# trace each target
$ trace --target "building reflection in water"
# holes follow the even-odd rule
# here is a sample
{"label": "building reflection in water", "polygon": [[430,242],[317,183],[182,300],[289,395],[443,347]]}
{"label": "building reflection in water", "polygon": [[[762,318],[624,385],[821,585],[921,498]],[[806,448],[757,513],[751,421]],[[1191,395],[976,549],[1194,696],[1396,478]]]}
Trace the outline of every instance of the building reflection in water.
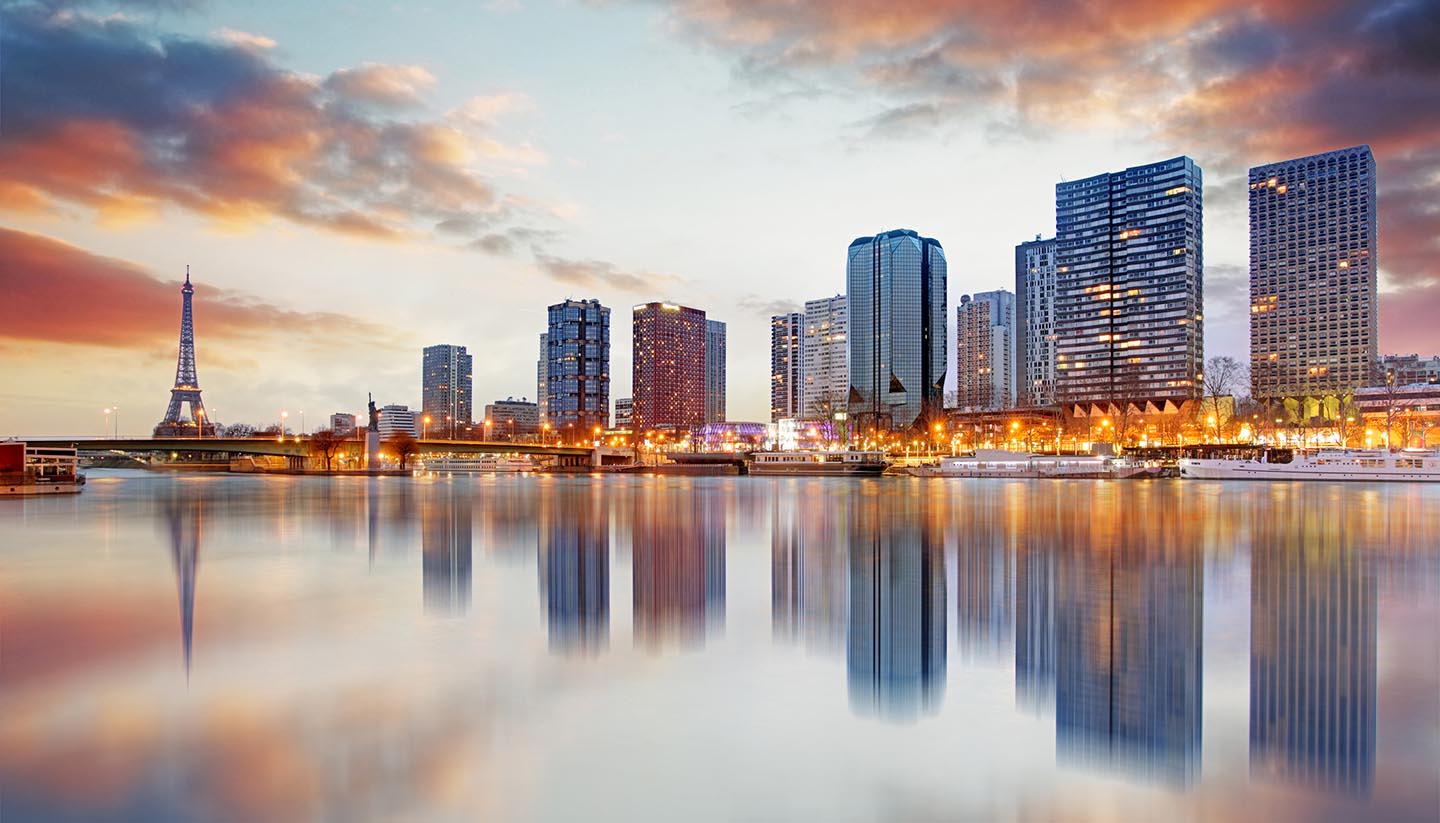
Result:
{"label": "building reflection in water", "polygon": [[680,484],[663,484],[638,491],[634,498],[632,565],[633,631],[637,645],[654,649],[666,646],[696,647],[702,645],[708,633],[723,631],[725,612],[726,537],[724,499],[713,490],[687,481]]}
{"label": "building reflection in water", "polygon": [[471,488],[469,484],[438,483],[424,490],[421,501],[422,571],[425,608],[427,613],[446,615],[464,614],[470,606],[472,571],[472,517]]}
{"label": "building reflection in water", "polygon": [[[1041,509],[1041,503],[1035,495],[1022,496],[1022,510],[1028,517],[1015,552],[1015,601],[1014,658],[1016,705],[1022,711],[1037,713],[1054,707],[1056,684],[1055,612],[1054,593],[1059,531],[1055,519],[1055,499],[1052,495],[1044,501],[1048,511]],[[1015,487],[1027,492],[1036,489],[1032,484]]]}
{"label": "building reflection in water", "polygon": [[1146,505],[1152,498],[1142,488],[1131,493],[1123,511],[1114,506],[1114,496],[1098,497],[1094,509],[1075,511],[1067,516],[1084,520],[1060,526],[1081,539],[1073,540],[1057,557],[1055,598],[1056,652],[1056,750],[1061,760],[1121,769],[1145,778],[1189,787],[1199,776],[1201,748],[1203,588],[1202,552],[1181,535],[1160,540],[1148,524],[1179,521],[1183,514],[1170,496],[1170,505]]}
{"label": "building reflection in water", "polygon": [[539,561],[543,597],[546,604],[549,644],[551,651],[592,653],[607,648],[609,639],[610,555],[609,518],[601,484],[570,485],[557,483],[556,487],[540,500]]}
{"label": "building reflection in water", "polygon": [[1011,484],[1003,489],[1003,495],[977,496],[966,501],[966,506],[950,505],[945,539],[952,544],[956,563],[955,588],[957,647],[962,660],[1000,658],[1009,653],[1015,625],[1014,600],[1014,544],[1021,526],[1007,518],[1007,512],[1017,501],[1010,499],[1025,487]]}
{"label": "building reflection in water", "polygon": [[817,506],[793,489],[782,487],[772,507],[771,560],[772,627],[776,640],[800,642],[810,651],[838,653],[843,647],[845,629],[847,556],[842,535],[849,496],[847,487],[841,487],[830,495],[825,506]]}
{"label": "building reflection in water", "polygon": [[203,496],[193,489],[177,483],[161,508],[168,533],[172,564],[175,574],[178,593],[183,665],[188,679],[191,672],[195,605],[199,555],[205,516],[205,506]]}
{"label": "building reflection in water", "polygon": [[1250,761],[1252,777],[1369,795],[1375,769],[1377,582],[1370,558],[1358,543],[1367,530],[1363,511],[1333,507],[1295,495],[1295,500],[1282,499],[1288,490],[1276,489],[1256,518],[1257,540],[1251,556]]}
{"label": "building reflection in water", "polygon": [[878,494],[873,487],[852,493],[845,515],[849,568],[849,604],[847,642],[847,664],[851,710],[862,715],[878,715],[894,721],[914,720],[922,710],[937,712],[943,699],[946,665],[946,593],[939,507],[905,489]]}

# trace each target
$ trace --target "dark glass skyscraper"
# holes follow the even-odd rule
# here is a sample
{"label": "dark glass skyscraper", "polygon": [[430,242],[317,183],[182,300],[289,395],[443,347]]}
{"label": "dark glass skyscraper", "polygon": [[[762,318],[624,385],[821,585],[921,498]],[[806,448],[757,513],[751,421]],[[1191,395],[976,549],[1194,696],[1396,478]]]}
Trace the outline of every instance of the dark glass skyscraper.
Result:
{"label": "dark glass skyscraper", "polygon": [[908,429],[924,416],[942,410],[947,353],[947,272],[945,254],[939,242],[909,230],[899,229],[855,240],[849,245],[847,267],[850,394],[848,406],[858,432]]}
{"label": "dark glass skyscraper", "polygon": [[802,345],[804,321],[804,315],[796,312],[771,316],[771,382],[770,387],[771,421],[797,417],[800,409],[802,384]]}
{"label": "dark glass skyscraper", "polygon": [[422,413],[430,418],[431,431],[450,437],[473,420],[473,359],[464,346],[440,344],[424,348],[422,359]]}
{"label": "dark glass skyscraper", "polygon": [[1143,410],[1175,411],[1184,401],[1199,397],[1203,358],[1202,170],[1188,157],[1182,157],[1056,185],[1056,335],[1057,401],[1074,406],[1134,404]]}
{"label": "dark glass skyscraper", "polygon": [[1341,396],[1369,383],[1376,359],[1378,338],[1376,177],[1375,162],[1369,146],[1363,145],[1249,169],[1250,259],[1250,325],[1252,396],[1262,398]]}
{"label": "dark glass skyscraper", "polygon": [[548,331],[545,336],[548,355],[546,418],[557,433],[588,437],[595,427],[608,428],[610,393],[609,359],[610,349],[610,310],[595,299],[587,300],[567,300],[548,308]]}

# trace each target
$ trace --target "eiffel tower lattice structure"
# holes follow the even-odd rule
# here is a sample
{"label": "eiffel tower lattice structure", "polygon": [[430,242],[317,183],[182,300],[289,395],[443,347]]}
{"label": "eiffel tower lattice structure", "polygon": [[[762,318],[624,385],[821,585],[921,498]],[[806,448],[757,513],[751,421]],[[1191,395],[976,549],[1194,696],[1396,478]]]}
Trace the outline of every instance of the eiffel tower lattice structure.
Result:
{"label": "eiffel tower lattice structure", "polygon": [[[178,359],[175,383],[164,419],[154,428],[154,435],[158,437],[191,436],[215,436],[215,426],[206,416],[196,373],[192,305],[193,288],[188,265],[185,282],[181,290],[183,302]],[[188,404],[190,413],[188,419],[182,417],[182,404]]]}

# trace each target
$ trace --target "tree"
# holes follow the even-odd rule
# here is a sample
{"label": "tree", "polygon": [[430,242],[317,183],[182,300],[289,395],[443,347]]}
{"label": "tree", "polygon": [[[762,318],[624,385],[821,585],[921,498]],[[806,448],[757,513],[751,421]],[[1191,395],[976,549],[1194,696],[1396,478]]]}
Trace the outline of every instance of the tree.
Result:
{"label": "tree", "polygon": [[223,427],[223,436],[233,438],[245,438],[253,436],[257,429],[252,425],[244,423],[235,423]]}
{"label": "tree", "polygon": [[1244,363],[1230,356],[1216,356],[1208,359],[1202,378],[1203,401],[1201,405],[1200,412],[1213,431],[1215,440],[1220,440],[1221,427],[1224,423],[1220,400],[1226,397],[1231,397],[1236,389],[1247,380],[1248,368]]}
{"label": "tree", "polygon": [[1375,366],[1377,385],[1380,389],[1379,398],[1385,418],[1385,440],[1387,448],[1391,451],[1395,450],[1392,443],[1392,435],[1397,418],[1401,417],[1412,403],[1404,391],[1404,386],[1398,383],[1397,376],[1393,370],[1386,367],[1383,361],[1376,361]]}
{"label": "tree", "polygon": [[344,435],[327,428],[318,430],[311,435],[309,442],[312,453],[318,454],[324,459],[326,472],[331,470],[332,460],[336,454],[344,445],[347,441]]}
{"label": "tree", "polygon": [[386,441],[387,448],[398,460],[402,471],[408,468],[409,459],[419,453],[419,443],[413,436],[405,432],[398,432]]}

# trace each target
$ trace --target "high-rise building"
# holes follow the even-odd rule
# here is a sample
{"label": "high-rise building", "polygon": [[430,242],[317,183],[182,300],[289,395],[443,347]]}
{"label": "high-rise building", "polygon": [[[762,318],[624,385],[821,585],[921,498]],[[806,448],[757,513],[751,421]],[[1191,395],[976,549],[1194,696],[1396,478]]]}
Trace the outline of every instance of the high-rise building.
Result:
{"label": "high-rise building", "polygon": [[1191,158],[1182,157],[1056,185],[1056,340],[1057,400],[1074,408],[1132,404],[1144,411],[1175,412],[1183,402],[1200,396],[1203,348],[1202,172]]}
{"label": "high-rise building", "polygon": [[378,412],[378,422],[377,429],[382,439],[388,439],[399,433],[404,433],[419,438],[422,434],[420,420],[415,411],[410,409],[406,406],[397,404],[389,404],[380,408]]}
{"label": "high-rise building", "polygon": [[633,398],[626,397],[616,399],[614,413],[614,428],[621,430],[631,430],[633,423]]}
{"label": "high-rise building", "polygon": [[539,352],[536,369],[537,389],[536,395],[537,399],[538,412],[542,422],[548,420],[548,376],[549,366],[548,333],[540,333],[539,338]]}
{"label": "high-rise building", "polygon": [[[486,439],[509,440],[536,434],[541,428],[537,404],[524,398],[518,399],[511,397],[502,400],[496,400],[485,406]],[[568,436],[567,429],[563,428],[559,430],[561,437]]]}
{"label": "high-rise building", "polygon": [[956,384],[957,407],[968,410],[992,410],[1014,408],[1015,367],[1016,363],[1015,296],[1008,291],[997,290],[962,296],[957,312],[956,351],[957,355]]}
{"label": "high-rise building", "polygon": [[455,430],[461,429],[472,421],[473,381],[472,356],[467,353],[466,347],[446,344],[424,347],[422,359],[422,413],[437,427],[444,426],[448,437]]}
{"label": "high-rise building", "polygon": [[703,424],[706,410],[706,317],[704,311],[667,303],[653,302],[635,306],[633,312],[633,429],[638,433],[658,427],[689,427]]}
{"label": "high-rise building", "polygon": [[1024,407],[1043,407],[1055,404],[1056,357],[1055,344],[1057,339],[1055,321],[1056,275],[1055,238],[1044,240],[1038,234],[1035,240],[1018,244],[1015,249],[1016,362],[1017,380],[1015,388],[1017,405]]}
{"label": "high-rise building", "polygon": [[721,321],[707,319],[705,337],[705,410],[704,423],[724,422],[726,417],[726,324]]}
{"label": "high-rise building", "polygon": [[842,294],[833,297],[807,301],[805,305],[803,338],[801,343],[803,388],[800,393],[800,416],[809,419],[832,419],[846,410],[850,383],[849,368],[847,298]]}
{"label": "high-rise building", "polygon": [[943,408],[947,332],[946,259],[940,243],[910,230],[899,229],[854,240],[848,248],[847,275],[849,358],[849,413],[861,431],[871,427],[880,431],[908,429],[925,415],[940,413]]}
{"label": "high-rise building", "polygon": [[546,337],[548,356],[546,419],[556,432],[577,431],[590,432],[596,427],[609,428],[610,310],[594,299],[588,300],[567,300],[548,308],[548,331]]}
{"label": "high-rise building", "polygon": [[1369,383],[1374,375],[1378,333],[1376,199],[1376,169],[1370,146],[1362,145],[1322,154],[1253,167],[1249,170],[1251,391],[1255,398],[1340,396]]}
{"label": "high-rise building", "polygon": [[770,393],[772,422],[799,416],[802,384],[802,345],[804,316],[798,311],[771,316],[771,378]]}

